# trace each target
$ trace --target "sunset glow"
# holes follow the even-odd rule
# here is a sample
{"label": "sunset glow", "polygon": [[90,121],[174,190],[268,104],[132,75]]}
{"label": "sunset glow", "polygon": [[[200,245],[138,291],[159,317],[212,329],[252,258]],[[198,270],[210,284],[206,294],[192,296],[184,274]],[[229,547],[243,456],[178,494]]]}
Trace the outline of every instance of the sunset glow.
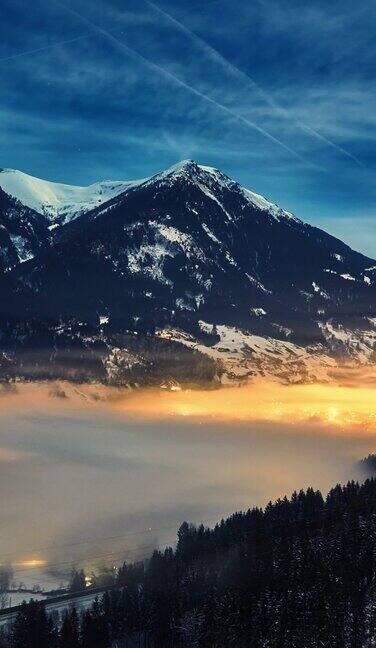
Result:
{"label": "sunset glow", "polygon": [[261,381],[244,387],[213,391],[189,391],[156,393],[153,390],[127,395],[116,404],[117,409],[140,416],[151,417],[189,417],[225,420],[286,422],[291,423],[325,423],[340,427],[359,427],[371,430],[376,429],[376,390],[372,387],[349,387],[332,384],[328,385],[319,384],[313,385],[282,386],[275,383]]}
{"label": "sunset glow", "polygon": [[[21,406],[40,411],[98,410],[112,412],[116,415],[130,415],[142,419],[188,419],[228,421],[264,421],[297,424],[301,423],[324,424],[342,430],[357,428],[371,433],[376,430],[376,384],[363,374],[358,374],[342,377],[330,384],[304,384],[285,386],[278,383],[261,379],[243,386],[214,390],[185,389],[179,390],[156,390],[149,388],[131,391],[125,389],[91,385],[75,387],[62,383],[67,396],[63,401],[50,398],[50,385],[43,383],[20,386],[16,394],[2,397],[0,414]],[[16,461],[20,454],[4,450],[0,456],[0,461]]]}

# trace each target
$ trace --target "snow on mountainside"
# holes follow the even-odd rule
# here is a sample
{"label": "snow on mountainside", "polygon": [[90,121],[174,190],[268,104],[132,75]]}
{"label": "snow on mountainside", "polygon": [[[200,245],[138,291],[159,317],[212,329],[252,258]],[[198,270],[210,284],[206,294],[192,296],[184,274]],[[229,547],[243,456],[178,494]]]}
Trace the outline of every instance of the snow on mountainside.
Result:
{"label": "snow on mountainside", "polygon": [[[144,181],[139,181],[147,186],[149,185],[166,186],[171,186],[178,180],[189,178],[193,172],[194,177],[200,188],[208,197],[215,201],[218,201],[214,194],[207,188],[211,185],[217,189],[220,188],[229,190],[238,189],[242,192],[248,201],[254,206],[276,218],[285,217],[300,222],[294,215],[287,211],[282,209],[276,204],[268,200],[263,196],[248,189],[242,187],[216,168],[204,165],[198,164],[192,160],[187,159],[173,165],[166,170],[151,177]],[[231,216],[227,215],[231,221]]]}
{"label": "snow on mountainside", "polygon": [[[222,385],[238,384],[250,379],[259,376],[287,384],[311,382],[326,382],[330,380],[330,374],[337,366],[336,360],[330,357],[322,345],[318,345],[307,348],[288,342],[268,337],[261,337],[235,328],[222,325],[217,325],[216,330],[220,340],[210,347],[196,341],[192,335],[171,329],[157,331],[157,335],[162,338],[175,340],[211,358],[217,365]],[[199,322],[201,329],[207,332],[212,331],[212,325],[204,322]]]}
{"label": "snow on mountainside", "polygon": [[48,227],[48,220],[41,214],[24,205],[4,192],[0,189],[0,269],[8,271],[16,266],[29,260],[44,248],[49,245],[50,233]]}
{"label": "snow on mountainside", "polygon": [[[325,338],[330,342],[335,342],[329,348],[322,344],[316,344],[306,347],[282,340],[269,337],[263,337],[232,327],[221,325],[216,326],[216,332],[220,340],[210,347],[197,341],[193,336],[177,330],[167,329],[157,331],[157,335],[164,339],[175,340],[209,357],[216,362],[221,379],[222,385],[237,384],[254,377],[259,376],[286,384],[314,382],[330,382],[336,370],[343,366],[350,368],[373,365],[375,361],[376,330],[366,331],[358,330],[352,331],[328,324],[322,326]],[[213,325],[200,321],[200,328],[207,333],[213,331]],[[330,349],[339,353],[330,355]]]}
{"label": "snow on mountainside", "polygon": [[4,169],[0,172],[0,187],[9,195],[17,199],[24,205],[40,213],[47,215],[53,222],[57,220],[68,222],[71,218],[90,210],[137,185],[141,181],[101,181],[86,187],[75,186],[47,181],[29,175],[18,170]]}
{"label": "snow on mountainside", "polygon": [[[170,378],[192,380],[192,372],[185,369],[194,364],[205,379],[221,375],[223,382],[259,375],[274,376],[286,382],[324,379],[339,359],[372,364],[376,356],[376,263],[320,229],[308,225],[270,201],[240,185],[219,170],[187,160],[145,180],[120,183],[98,183],[85,189],[35,180],[18,172],[0,172],[0,188],[3,178],[8,179],[7,192],[18,194],[19,204],[4,193],[3,238],[10,251],[4,264],[6,284],[16,297],[2,313],[9,330],[2,335],[2,351],[8,352],[5,341],[13,351],[22,345],[50,344],[54,351],[45,356],[56,360],[56,349],[62,348],[76,358],[90,348],[90,358],[101,363],[100,377],[120,381],[146,381],[162,364],[161,342],[174,367]],[[31,245],[36,226],[29,232],[26,227],[29,218],[39,215],[21,203],[39,204],[40,217],[48,223],[50,239],[39,247]],[[8,324],[16,308],[32,324],[15,329]],[[172,360],[175,356],[167,344],[178,345],[186,366]],[[18,266],[11,255],[11,245],[18,250]],[[28,248],[24,250],[20,235],[29,236]],[[15,228],[23,212],[24,228]],[[142,353],[134,341],[143,339]],[[22,366],[30,365],[29,358],[20,360]],[[151,361],[145,362],[145,348]]]}
{"label": "snow on mountainside", "polygon": [[[170,180],[184,175],[191,161],[185,160],[174,165],[165,171],[146,179],[119,181],[99,181],[85,187],[70,185],[43,180],[17,170],[9,169],[0,169],[0,186],[4,192],[20,201],[23,205],[47,216],[54,222],[60,220],[65,223],[77,216],[96,208],[128,190],[143,184],[157,183],[166,184]],[[262,210],[270,213],[277,217],[284,216],[298,220],[291,213],[284,210],[264,197],[248,189],[243,189],[244,194],[251,203]],[[212,167],[201,165],[196,165],[205,175],[210,174],[215,182],[227,187],[236,184],[218,170]]]}

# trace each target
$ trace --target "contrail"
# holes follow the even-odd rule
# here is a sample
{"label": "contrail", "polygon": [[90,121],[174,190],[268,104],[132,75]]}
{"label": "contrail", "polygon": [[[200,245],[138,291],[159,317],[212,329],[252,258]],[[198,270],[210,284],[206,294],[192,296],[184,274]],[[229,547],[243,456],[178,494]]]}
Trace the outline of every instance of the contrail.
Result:
{"label": "contrail", "polygon": [[291,155],[305,164],[317,168],[317,166],[309,162],[302,156],[257,124],[222,104],[183,81],[174,74],[141,54],[121,41],[106,30],[94,23],[85,16],[73,9],[65,5],[58,0],[54,0],[56,4],[72,15],[76,17],[105,37],[126,52],[135,59],[141,62],[152,71],[156,72],[197,97],[209,103],[215,107],[220,111],[259,133],[282,148]]}
{"label": "contrail", "polygon": [[0,63],[11,61],[19,58],[48,50],[64,45],[79,41],[85,39],[93,37],[93,33],[85,35],[82,35],[68,40],[60,41],[41,47],[25,51],[20,52],[0,59]]}
{"label": "contrail", "polygon": [[262,88],[258,85],[254,79],[234,65],[219,52],[203,39],[171,15],[150,0],[146,0],[146,3],[175,26],[203,49],[212,59],[221,64],[224,68],[243,80],[261,95],[268,105],[283,116],[287,120],[293,120],[300,128],[342,154],[351,159],[359,165],[364,166],[358,158],[342,147],[329,139],[311,127],[305,124],[299,120],[291,117],[287,110],[282,107]]}

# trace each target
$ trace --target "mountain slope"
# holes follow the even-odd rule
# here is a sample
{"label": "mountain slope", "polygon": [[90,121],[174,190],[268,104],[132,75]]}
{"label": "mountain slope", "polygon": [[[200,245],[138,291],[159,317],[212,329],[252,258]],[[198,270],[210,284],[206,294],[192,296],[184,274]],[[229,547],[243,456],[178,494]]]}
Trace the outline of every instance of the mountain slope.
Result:
{"label": "mountain slope", "polygon": [[0,172],[0,186],[7,194],[20,201],[23,205],[47,216],[53,224],[67,222],[78,215],[95,207],[134,186],[138,181],[106,181],[98,182],[86,187],[74,186],[39,179],[17,170],[3,168]]}
{"label": "mountain slope", "polygon": [[[73,320],[98,328],[99,316],[105,324],[99,337],[103,340],[110,335],[127,334],[160,335],[160,331],[169,331],[169,338],[191,347],[204,340],[201,353],[228,336],[225,331],[240,329],[246,335],[268,337],[303,347],[315,346],[315,353],[357,356],[361,351],[364,362],[373,359],[374,329],[376,305],[375,261],[354,251],[337,239],[305,223],[257,194],[245,189],[216,169],[185,161],[149,179],[128,185],[126,190],[93,209],[80,214],[54,231],[54,240],[51,246],[42,246],[35,258],[14,268],[10,273],[16,284],[32,291],[35,297],[27,316],[67,324]],[[252,353],[244,336],[238,336],[241,349],[240,365],[248,355],[246,375],[252,374]],[[274,347],[277,355],[291,352],[290,346]],[[305,369],[298,372],[302,378],[309,372]],[[298,350],[298,357],[306,357]]]}
{"label": "mountain slope", "polygon": [[[65,313],[76,317],[94,316],[100,310],[106,309],[115,317],[127,307],[133,317],[144,317],[147,312],[157,324],[185,316],[190,320],[205,320],[283,335],[298,339],[320,336],[318,322],[334,317],[350,323],[373,314],[375,299],[374,271],[366,270],[375,263],[331,236],[302,222],[274,206],[260,208],[253,196],[219,172],[204,169],[191,161],[147,181],[96,210],[86,213],[61,231],[58,243],[18,272],[47,296],[51,314]],[[81,286],[80,294],[72,286]]]}
{"label": "mountain slope", "polygon": [[0,268],[7,270],[34,257],[39,251],[49,245],[50,237],[47,219],[41,214],[24,205],[19,201],[8,195],[0,188]]}

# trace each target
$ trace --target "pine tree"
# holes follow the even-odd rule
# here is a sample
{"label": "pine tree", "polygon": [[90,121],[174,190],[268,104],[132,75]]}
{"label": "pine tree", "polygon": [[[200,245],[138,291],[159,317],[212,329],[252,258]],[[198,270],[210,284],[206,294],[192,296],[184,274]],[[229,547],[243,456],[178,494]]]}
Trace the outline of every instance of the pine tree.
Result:
{"label": "pine tree", "polygon": [[85,590],[86,586],[86,578],[85,573],[82,569],[79,571],[73,570],[71,574],[71,576],[69,588],[72,592],[77,592]]}
{"label": "pine tree", "polygon": [[102,614],[98,600],[96,598],[91,610],[86,612],[83,618],[81,630],[81,644],[82,648],[110,648],[111,643],[107,621]]}
{"label": "pine tree", "polygon": [[57,634],[51,620],[47,618],[44,606],[34,600],[29,603],[23,603],[14,623],[12,630],[12,648],[54,648],[57,644]]}
{"label": "pine tree", "polygon": [[60,634],[59,639],[59,648],[80,648],[79,627],[79,621],[77,613],[75,607],[70,610],[65,612],[61,626]]}

